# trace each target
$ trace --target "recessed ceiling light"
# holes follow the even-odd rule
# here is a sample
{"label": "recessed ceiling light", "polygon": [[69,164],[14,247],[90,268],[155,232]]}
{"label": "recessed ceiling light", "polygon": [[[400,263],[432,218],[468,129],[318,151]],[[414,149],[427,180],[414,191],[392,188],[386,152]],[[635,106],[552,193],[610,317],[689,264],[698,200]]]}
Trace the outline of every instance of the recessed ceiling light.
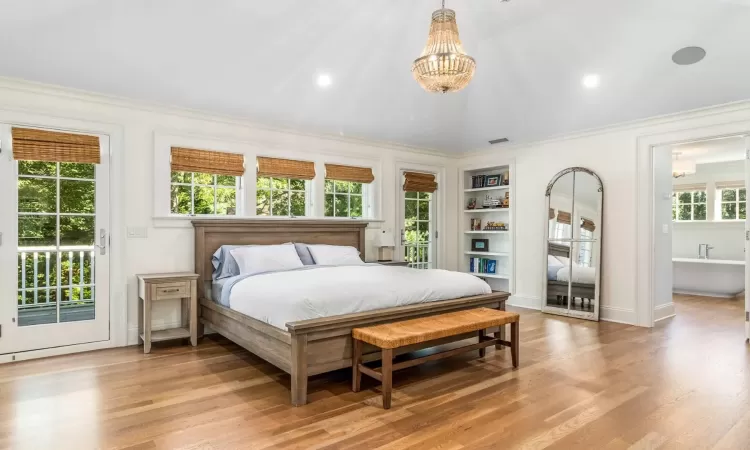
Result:
{"label": "recessed ceiling light", "polygon": [[317,79],[317,83],[319,87],[323,87],[324,88],[330,86],[332,83],[332,79],[330,75],[326,74],[320,74]]}
{"label": "recessed ceiling light", "polygon": [[690,47],[686,47],[679,50],[673,54],[672,59],[675,64],[682,65],[691,65],[699,62],[704,59],[706,55],[706,51],[700,47],[692,46]]}
{"label": "recessed ceiling light", "polygon": [[597,74],[588,74],[583,77],[582,81],[582,85],[588,89],[592,89],[597,88],[600,84],[600,76]]}

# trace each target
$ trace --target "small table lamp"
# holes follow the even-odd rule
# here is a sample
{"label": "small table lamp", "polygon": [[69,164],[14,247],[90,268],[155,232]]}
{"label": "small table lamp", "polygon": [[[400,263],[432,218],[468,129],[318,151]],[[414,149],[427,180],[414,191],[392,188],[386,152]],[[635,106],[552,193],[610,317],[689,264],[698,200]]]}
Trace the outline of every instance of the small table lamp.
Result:
{"label": "small table lamp", "polygon": [[389,231],[383,231],[376,234],[373,241],[375,246],[378,247],[378,261],[382,262],[385,261],[391,261],[393,258],[393,248],[395,248],[395,241],[394,234]]}

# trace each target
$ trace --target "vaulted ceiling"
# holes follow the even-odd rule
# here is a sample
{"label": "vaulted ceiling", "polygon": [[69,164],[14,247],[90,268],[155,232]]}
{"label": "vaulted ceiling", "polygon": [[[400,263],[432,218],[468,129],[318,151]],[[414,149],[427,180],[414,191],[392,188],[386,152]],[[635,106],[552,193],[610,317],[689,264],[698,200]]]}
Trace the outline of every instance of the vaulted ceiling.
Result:
{"label": "vaulted ceiling", "polygon": [[[525,142],[604,125],[750,98],[750,0],[511,0],[447,0],[446,7],[456,10],[464,48],[478,61],[475,80],[462,92],[444,95],[423,93],[411,76],[410,66],[425,44],[431,12],[439,7],[439,0],[265,0],[0,0],[0,76],[8,76],[248,118],[253,122],[311,132],[349,136],[456,152],[486,148],[488,140],[507,136],[512,142]],[[706,48],[707,58],[694,66],[677,66],[670,60],[673,52],[688,45]],[[580,83],[585,74],[599,74],[600,87],[588,90]],[[316,83],[320,75],[329,75],[331,85],[323,88]]]}

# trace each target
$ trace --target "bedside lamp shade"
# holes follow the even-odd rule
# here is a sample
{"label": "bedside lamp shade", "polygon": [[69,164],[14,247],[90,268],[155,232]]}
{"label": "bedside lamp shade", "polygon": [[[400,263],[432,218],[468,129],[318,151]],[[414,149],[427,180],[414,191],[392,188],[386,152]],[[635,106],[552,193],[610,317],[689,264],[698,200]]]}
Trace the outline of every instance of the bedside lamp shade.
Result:
{"label": "bedside lamp shade", "polygon": [[[373,243],[378,249],[378,260],[382,262],[383,261],[388,261],[392,260],[392,251],[389,249],[395,247],[395,238],[393,233],[389,231],[383,231],[378,233],[374,236]],[[389,258],[385,251],[389,250],[390,256]]]}
{"label": "bedside lamp shade", "polygon": [[395,238],[393,233],[388,231],[384,231],[376,234],[374,240],[375,246],[380,247],[395,247]]}

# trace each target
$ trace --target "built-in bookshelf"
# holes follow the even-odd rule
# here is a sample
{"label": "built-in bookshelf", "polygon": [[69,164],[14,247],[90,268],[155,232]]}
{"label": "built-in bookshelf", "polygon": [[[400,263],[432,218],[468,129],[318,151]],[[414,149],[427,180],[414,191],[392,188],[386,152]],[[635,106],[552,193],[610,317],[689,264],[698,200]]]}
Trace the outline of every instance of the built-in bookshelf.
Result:
{"label": "built-in bookshelf", "polygon": [[459,253],[458,270],[483,278],[494,290],[505,291],[513,293],[515,256],[514,225],[513,215],[514,201],[512,164],[495,166],[463,168],[460,172],[459,198],[463,203],[459,205]]}

